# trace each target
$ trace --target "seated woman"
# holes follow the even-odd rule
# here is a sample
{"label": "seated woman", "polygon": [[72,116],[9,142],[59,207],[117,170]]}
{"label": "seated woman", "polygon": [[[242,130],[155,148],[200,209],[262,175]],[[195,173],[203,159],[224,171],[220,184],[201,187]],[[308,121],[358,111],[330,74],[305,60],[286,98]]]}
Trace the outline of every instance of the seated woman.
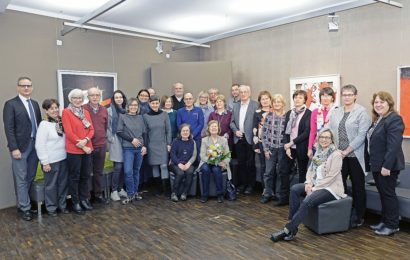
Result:
{"label": "seated woman", "polygon": [[179,137],[172,142],[170,154],[171,158],[171,166],[170,164],[171,171],[175,174],[175,178],[172,188],[171,186],[172,191],[171,198],[172,201],[177,202],[179,197],[177,195],[180,190],[180,186],[183,185],[182,189],[182,193],[180,199],[184,202],[187,198],[187,194],[192,182],[192,177],[195,169],[193,165],[196,159],[197,155],[196,146],[191,134],[190,125],[188,124],[181,124],[179,132]]}
{"label": "seated woman", "polygon": [[[217,195],[218,199],[218,203],[223,203],[223,180],[222,171],[228,167],[229,167],[230,156],[223,156],[229,152],[229,148],[228,143],[226,138],[219,136],[220,128],[217,120],[212,120],[208,122],[207,133],[208,136],[203,138],[202,141],[200,155],[201,162],[200,165],[202,173],[202,179],[203,191],[201,201],[203,203],[207,202],[209,194],[210,175],[212,174],[216,184]],[[215,164],[210,163],[209,159],[212,159],[212,153],[214,153],[211,147],[212,146],[217,148],[222,145],[221,154],[223,157],[227,157],[215,165]]]}
{"label": "seated woman", "polygon": [[[341,174],[342,162],[342,156],[340,151],[336,147],[334,141],[335,137],[329,128],[323,128],[319,133],[317,138],[318,148],[313,158],[308,170],[305,183],[296,184],[291,188],[289,212],[289,221],[283,229],[272,234],[270,239],[275,242],[282,240],[289,241],[293,240],[298,230],[299,225],[307,215],[309,209],[330,201],[345,197],[343,183]],[[301,203],[300,197],[307,195]]]}

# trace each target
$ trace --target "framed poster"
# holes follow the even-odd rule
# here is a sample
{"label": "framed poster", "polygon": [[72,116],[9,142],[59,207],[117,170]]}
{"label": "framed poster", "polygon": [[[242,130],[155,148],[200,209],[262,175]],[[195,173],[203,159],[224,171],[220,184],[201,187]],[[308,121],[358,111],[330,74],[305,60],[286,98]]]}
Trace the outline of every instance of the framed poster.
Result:
{"label": "framed poster", "polygon": [[322,88],[329,87],[333,88],[336,94],[335,99],[335,104],[340,105],[340,77],[339,73],[334,75],[316,76],[290,78],[290,108],[294,107],[293,106],[293,101],[292,94],[297,90],[306,90],[308,97],[306,104],[307,108],[313,110],[319,106],[320,102],[319,97],[319,93]]}
{"label": "framed poster", "polygon": [[88,103],[87,90],[92,87],[96,87],[102,90],[101,105],[107,106],[110,104],[113,93],[117,88],[117,73],[97,72],[80,71],[64,70],[57,70],[58,78],[58,92],[59,102],[62,109],[68,106],[69,102],[68,97],[69,92],[73,89],[77,88],[83,90],[84,96],[84,103]]}
{"label": "framed poster", "polygon": [[403,119],[405,126],[403,137],[410,138],[410,105],[409,101],[410,95],[410,66],[401,66],[403,67],[398,67],[397,78],[397,109]]}

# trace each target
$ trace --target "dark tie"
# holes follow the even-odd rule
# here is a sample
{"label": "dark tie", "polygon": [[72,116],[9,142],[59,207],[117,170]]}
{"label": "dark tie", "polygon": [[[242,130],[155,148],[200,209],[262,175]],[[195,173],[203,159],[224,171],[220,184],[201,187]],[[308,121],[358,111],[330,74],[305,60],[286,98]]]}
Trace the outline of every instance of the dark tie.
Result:
{"label": "dark tie", "polygon": [[34,139],[36,136],[37,126],[34,110],[30,99],[27,99],[29,109],[30,117],[31,120],[32,130],[31,134]]}

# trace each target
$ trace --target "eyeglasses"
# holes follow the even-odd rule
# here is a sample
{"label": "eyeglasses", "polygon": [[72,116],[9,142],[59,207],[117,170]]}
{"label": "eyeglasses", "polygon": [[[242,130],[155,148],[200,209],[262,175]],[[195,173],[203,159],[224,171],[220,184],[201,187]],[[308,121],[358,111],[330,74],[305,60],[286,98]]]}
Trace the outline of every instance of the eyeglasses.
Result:
{"label": "eyeglasses", "polygon": [[145,94],[141,94],[138,96],[143,97],[149,97],[149,96]]}
{"label": "eyeglasses", "polygon": [[326,140],[331,140],[331,137],[327,136],[319,136],[319,139]]}
{"label": "eyeglasses", "polygon": [[31,85],[19,85],[21,84],[17,85],[22,88],[30,88],[33,86]]}
{"label": "eyeglasses", "polygon": [[101,95],[99,94],[94,94],[90,95],[87,96],[91,97],[101,97]]}
{"label": "eyeglasses", "polygon": [[71,99],[82,100],[84,98],[82,97],[71,97]]}
{"label": "eyeglasses", "polygon": [[355,96],[355,94],[342,94],[343,97],[351,97]]}

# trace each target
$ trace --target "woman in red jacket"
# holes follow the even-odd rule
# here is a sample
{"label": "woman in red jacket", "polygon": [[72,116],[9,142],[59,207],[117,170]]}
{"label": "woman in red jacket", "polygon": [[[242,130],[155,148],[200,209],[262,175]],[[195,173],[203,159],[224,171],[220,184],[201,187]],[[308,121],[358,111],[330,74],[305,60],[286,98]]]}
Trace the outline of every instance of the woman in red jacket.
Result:
{"label": "woman in red jacket", "polygon": [[64,109],[62,115],[62,121],[66,137],[66,142],[67,160],[69,175],[69,194],[71,194],[73,205],[73,211],[78,214],[84,214],[82,207],[86,210],[91,210],[93,209],[89,201],[89,195],[88,182],[91,164],[91,153],[93,148],[91,140],[94,134],[94,129],[91,120],[89,112],[83,108],[83,92],[79,89],[73,89],[68,96],[70,103],[67,108]]}

